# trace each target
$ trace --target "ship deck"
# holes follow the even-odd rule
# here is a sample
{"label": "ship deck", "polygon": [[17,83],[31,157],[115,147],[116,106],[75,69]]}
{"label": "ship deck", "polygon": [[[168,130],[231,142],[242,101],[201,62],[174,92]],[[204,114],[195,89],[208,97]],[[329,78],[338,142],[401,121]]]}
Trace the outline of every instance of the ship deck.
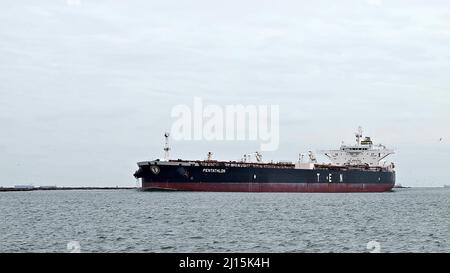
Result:
{"label": "ship deck", "polygon": [[[187,160],[177,159],[179,160],[159,161],[160,160],[140,162],[138,164],[139,166],[146,165],[176,165],[189,166],[212,167],[231,168],[235,167],[256,168],[290,169],[303,169],[295,166],[297,164],[290,162],[253,162],[231,161],[205,160]],[[388,171],[389,168],[380,166],[358,165],[348,165],[344,166],[328,164],[314,164],[314,169],[319,170],[354,170],[377,171]]]}

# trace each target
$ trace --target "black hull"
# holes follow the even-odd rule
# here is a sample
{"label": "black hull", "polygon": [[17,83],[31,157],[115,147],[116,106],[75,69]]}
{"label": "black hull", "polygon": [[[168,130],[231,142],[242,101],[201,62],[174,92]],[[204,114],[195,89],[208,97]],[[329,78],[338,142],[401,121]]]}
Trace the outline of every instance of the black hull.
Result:
{"label": "black hull", "polygon": [[390,191],[395,184],[395,172],[384,169],[350,169],[340,168],[300,169],[280,167],[257,167],[247,166],[241,167],[219,166],[198,166],[185,164],[149,162],[141,165],[135,176],[142,179],[142,188],[148,190],[169,190],[237,192],[379,192]]}

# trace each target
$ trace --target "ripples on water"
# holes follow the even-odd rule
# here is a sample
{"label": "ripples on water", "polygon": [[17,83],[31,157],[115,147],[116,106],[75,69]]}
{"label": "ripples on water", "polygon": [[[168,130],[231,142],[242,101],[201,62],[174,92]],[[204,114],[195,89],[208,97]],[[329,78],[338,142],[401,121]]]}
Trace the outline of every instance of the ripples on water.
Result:
{"label": "ripples on water", "polygon": [[67,252],[67,243],[73,240],[79,242],[82,252],[368,252],[366,244],[370,241],[380,242],[382,252],[450,252],[450,189],[417,188],[413,189],[398,189],[390,193],[315,194],[305,193],[212,193],[190,192],[141,192],[134,190],[0,192],[0,252]]}

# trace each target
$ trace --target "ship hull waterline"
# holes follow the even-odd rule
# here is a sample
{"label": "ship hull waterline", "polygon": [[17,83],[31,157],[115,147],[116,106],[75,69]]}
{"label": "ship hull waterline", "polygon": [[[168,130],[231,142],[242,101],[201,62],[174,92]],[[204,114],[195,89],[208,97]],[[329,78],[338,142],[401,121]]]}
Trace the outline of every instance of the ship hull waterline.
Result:
{"label": "ship hull waterline", "polygon": [[212,192],[295,192],[299,193],[303,192],[308,193],[339,193],[362,192],[387,192],[392,191],[394,184],[353,183],[209,183],[196,182],[192,183],[180,182],[150,182],[146,183],[142,183],[142,191],[189,191]]}

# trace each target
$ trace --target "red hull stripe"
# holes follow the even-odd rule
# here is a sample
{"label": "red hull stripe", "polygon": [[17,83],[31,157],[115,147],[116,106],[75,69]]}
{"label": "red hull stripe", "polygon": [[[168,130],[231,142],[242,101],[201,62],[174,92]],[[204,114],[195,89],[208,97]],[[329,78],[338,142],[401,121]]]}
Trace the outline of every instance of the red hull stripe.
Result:
{"label": "red hull stripe", "polygon": [[228,192],[382,192],[391,191],[394,185],[392,184],[387,184],[339,183],[200,183],[202,182],[194,183],[159,182],[149,182],[143,184],[143,190],[169,190],[192,191]]}

